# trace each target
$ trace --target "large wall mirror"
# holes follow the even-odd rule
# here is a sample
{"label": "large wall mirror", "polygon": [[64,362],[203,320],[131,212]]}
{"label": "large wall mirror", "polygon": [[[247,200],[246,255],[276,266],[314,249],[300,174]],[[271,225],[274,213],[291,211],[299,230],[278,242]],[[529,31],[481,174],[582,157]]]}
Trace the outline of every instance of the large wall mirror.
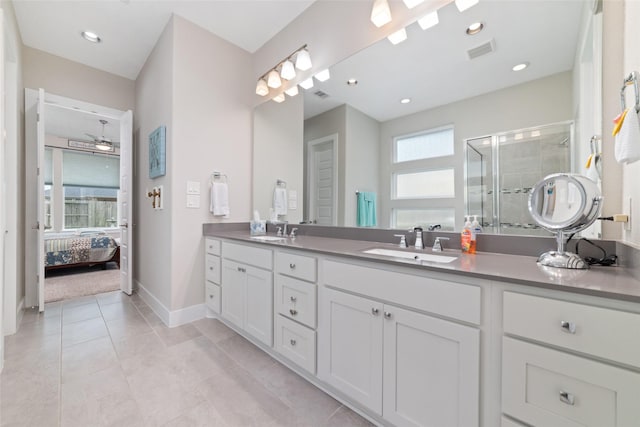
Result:
{"label": "large wall mirror", "polygon": [[[489,232],[515,234],[542,234],[527,217],[510,220],[495,219],[495,212],[512,212],[520,199],[524,200],[522,210],[526,216],[526,189],[543,177],[531,173],[571,172],[582,173],[592,135],[601,134],[601,41],[602,13],[590,1],[560,0],[535,0],[501,1],[485,0],[461,14],[452,2],[438,10],[439,24],[425,30],[415,22],[406,28],[408,39],[395,45],[385,38],[330,68],[331,78],[303,92],[303,99],[288,98],[284,103],[267,102],[256,108],[254,139],[254,208],[268,214],[276,181],[284,175],[291,194],[288,214],[279,219],[328,225],[399,228],[440,223],[444,230],[460,230],[466,213],[480,215]],[[508,172],[507,176],[491,175],[482,186],[472,179],[480,164],[471,151],[484,152],[493,146],[502,148],[491,162]],[[498,198],[495,206],[480,208],[473,192],[491,193],[513,188],[514,194]],[[357,206],[364,200],[375,206],[375,222],[363,221]],[[478,33],[467,29],[475,22],[483,24]],[[542,167],[527,167],[528,175],[516,176],[533,162]],[[527,64],[521,72],[512,70],[517,64]],[[275,151],[268,142],[279,141]]]}

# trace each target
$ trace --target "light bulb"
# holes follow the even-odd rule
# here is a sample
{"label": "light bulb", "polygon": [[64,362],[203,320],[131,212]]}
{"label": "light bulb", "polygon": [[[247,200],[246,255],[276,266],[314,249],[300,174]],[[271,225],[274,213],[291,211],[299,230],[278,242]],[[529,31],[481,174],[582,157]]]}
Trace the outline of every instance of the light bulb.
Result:
{"label": "light bulb", "polygon": [[296,85],[286,90],[285,91],[286,94],[292,97],[298,95],[299,91],[298,86]]}
{"label": "light bulb", "polygon": [[262,78],[258,80],[256,88],[256,94],[262,96],[266,96],[269,92],[269,90],[266,81]]}
{"label": "light bulb", "polygon": [[323,82],[329,79],[330,78],[330,74],[329,69],[326,69],[319,72],[314,76],[318,81]]}
{"label": "light bulb", "polygon": [[278,103],[281,103],[285,101],[285,97],[284,93],[282,93],[271,99],[274,101]]}
{"label": "light bulb", "polygon": [[439,20],[437,10],[426,15],[422,18],[421,17],[418,21],[419,26],[424,30],[425,30],[434,26],[438,24]]}
{"label": "light bulb", "polygon": [[479,3],[479,0],[455,0],[455,2],[456,6],[460,12],[462,12],[466,10]]}
{"label": "light bulb", "polygon": [[420,4],[424,2],[424,0],[403,0],[403,1],[407,8],[411,9]]}
{"label": "light bulb", "polygon": [[312,65],[309,53],[306,49],[302,49],[304,50],[299,51],[296,57],[296,60],[295,67],[300,70],[303,71],[309,70],[312,66]]}
{"label": "light bulb", "polygon": [[406,31],[403,27],[402,29],[395,32],[388,36],[388,40],[394,45],[398,44],[407,39],[407,35]]}
{"label": "light bulb", "polygon": [[277,71],[275,69],[271,71],[270,71],[268,75],[267,81],[267,85],[272,88],[279,88],[282,84],[280,77]]}
{"label": "light bulb", "polygon": [[299,85],[306,90],[311,88],[314,86],[313,79],[312,77],[309,78],[301,82]]}
{"label": "light bulb", "polygon": [[373,6],[370,19],[376,27],[380,27],[386,24],[391,21],[391,14],[389,6],[387,0],[375,0]]}
{"label": "light bulb", "polygon": [[282,65],[280,76],[284,79],[287,80],[292,80],[296,75],[294,65],[288,58]]}

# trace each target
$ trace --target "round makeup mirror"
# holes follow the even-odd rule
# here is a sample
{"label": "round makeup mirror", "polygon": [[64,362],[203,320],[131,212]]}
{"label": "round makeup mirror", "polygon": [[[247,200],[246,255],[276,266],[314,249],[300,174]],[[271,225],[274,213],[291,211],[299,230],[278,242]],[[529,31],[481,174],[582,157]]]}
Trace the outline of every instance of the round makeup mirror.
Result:
{"label": "round makeup mirror", "polygon": [[576,254],[565,251],[565,236],[582,230],[588,227],[597,219],[602,199],[600,192],[595,182],[585,176],[574,174],[559,173],[547,176],[535,185],[530,194],[528,204],[529,211],[533,219],[542,227],[556,234],[557,250],[544,253],[538,259],[539,265],[571,269],[585,269],[589,268],[587,263]]}

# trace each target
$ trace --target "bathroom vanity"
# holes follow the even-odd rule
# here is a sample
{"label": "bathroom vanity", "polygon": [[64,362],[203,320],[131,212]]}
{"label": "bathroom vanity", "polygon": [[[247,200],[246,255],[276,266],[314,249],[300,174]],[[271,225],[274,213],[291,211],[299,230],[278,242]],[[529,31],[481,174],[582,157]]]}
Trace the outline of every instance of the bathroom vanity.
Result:
{"label": "bathroom vanity", "polygon": [[[394,244],[310,236],[262,240],[252,239],[247,231],[205,231],[206,273],[205,293],[209,316],[217,318],[312,383],[379,425],[410,426],[633,426],[640,420],[640,406],[636,405],[640,389],[640,283],[623,268],[597,268],[587,271],[568,271],[538,267],[534,257],[481,253],[470,255],[452,251],[431,254],[433,261],[411,259],[412,249],[400,249]],[[400,250],[408,257],[382,255],[372,249]]]}

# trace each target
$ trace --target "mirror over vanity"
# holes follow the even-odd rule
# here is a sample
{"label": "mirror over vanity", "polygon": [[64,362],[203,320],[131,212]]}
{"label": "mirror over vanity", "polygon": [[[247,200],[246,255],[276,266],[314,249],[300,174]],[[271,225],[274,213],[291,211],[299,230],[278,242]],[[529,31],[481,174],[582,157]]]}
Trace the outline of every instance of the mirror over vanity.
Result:
{"label": "mirror over vanity", "polygon": [[[371,225],[360,222],[357,207],[361,195],[374,195],[377,228],[404,228],[440,224],[445,231],[461,230],[465,214],[477,215],[487,233],[535,235],[551,235],[532,220],[526,202],[535,183],[551,173],[585,173],[584,164],[590,153],[590,138],[602,132],[601,93],[601,42],[602,12],[592,9],[592,2],[565,0],[547,1],[535,0],[501,1],[485,0],[461,14],[452,2],[438,10],[439,24],[424,30],[416,22],[406,27],[408,39],[396,45],[384,39],[329,68],[332,78],[323,82],[314,79],[314,86],[281,103],[268,101],[254,109],[254,167],[253,206],[264,216],[269,213],[277,180],[283,181],[288,193],[288,213],[281,220],[343,226]],[[475,34],[468,34],[467,28],[478,21],[483,28]],[[593,237],[599,235],[598,223],[583,233]],[[518,63],[527,65],[520,71],[512,70]]]}

